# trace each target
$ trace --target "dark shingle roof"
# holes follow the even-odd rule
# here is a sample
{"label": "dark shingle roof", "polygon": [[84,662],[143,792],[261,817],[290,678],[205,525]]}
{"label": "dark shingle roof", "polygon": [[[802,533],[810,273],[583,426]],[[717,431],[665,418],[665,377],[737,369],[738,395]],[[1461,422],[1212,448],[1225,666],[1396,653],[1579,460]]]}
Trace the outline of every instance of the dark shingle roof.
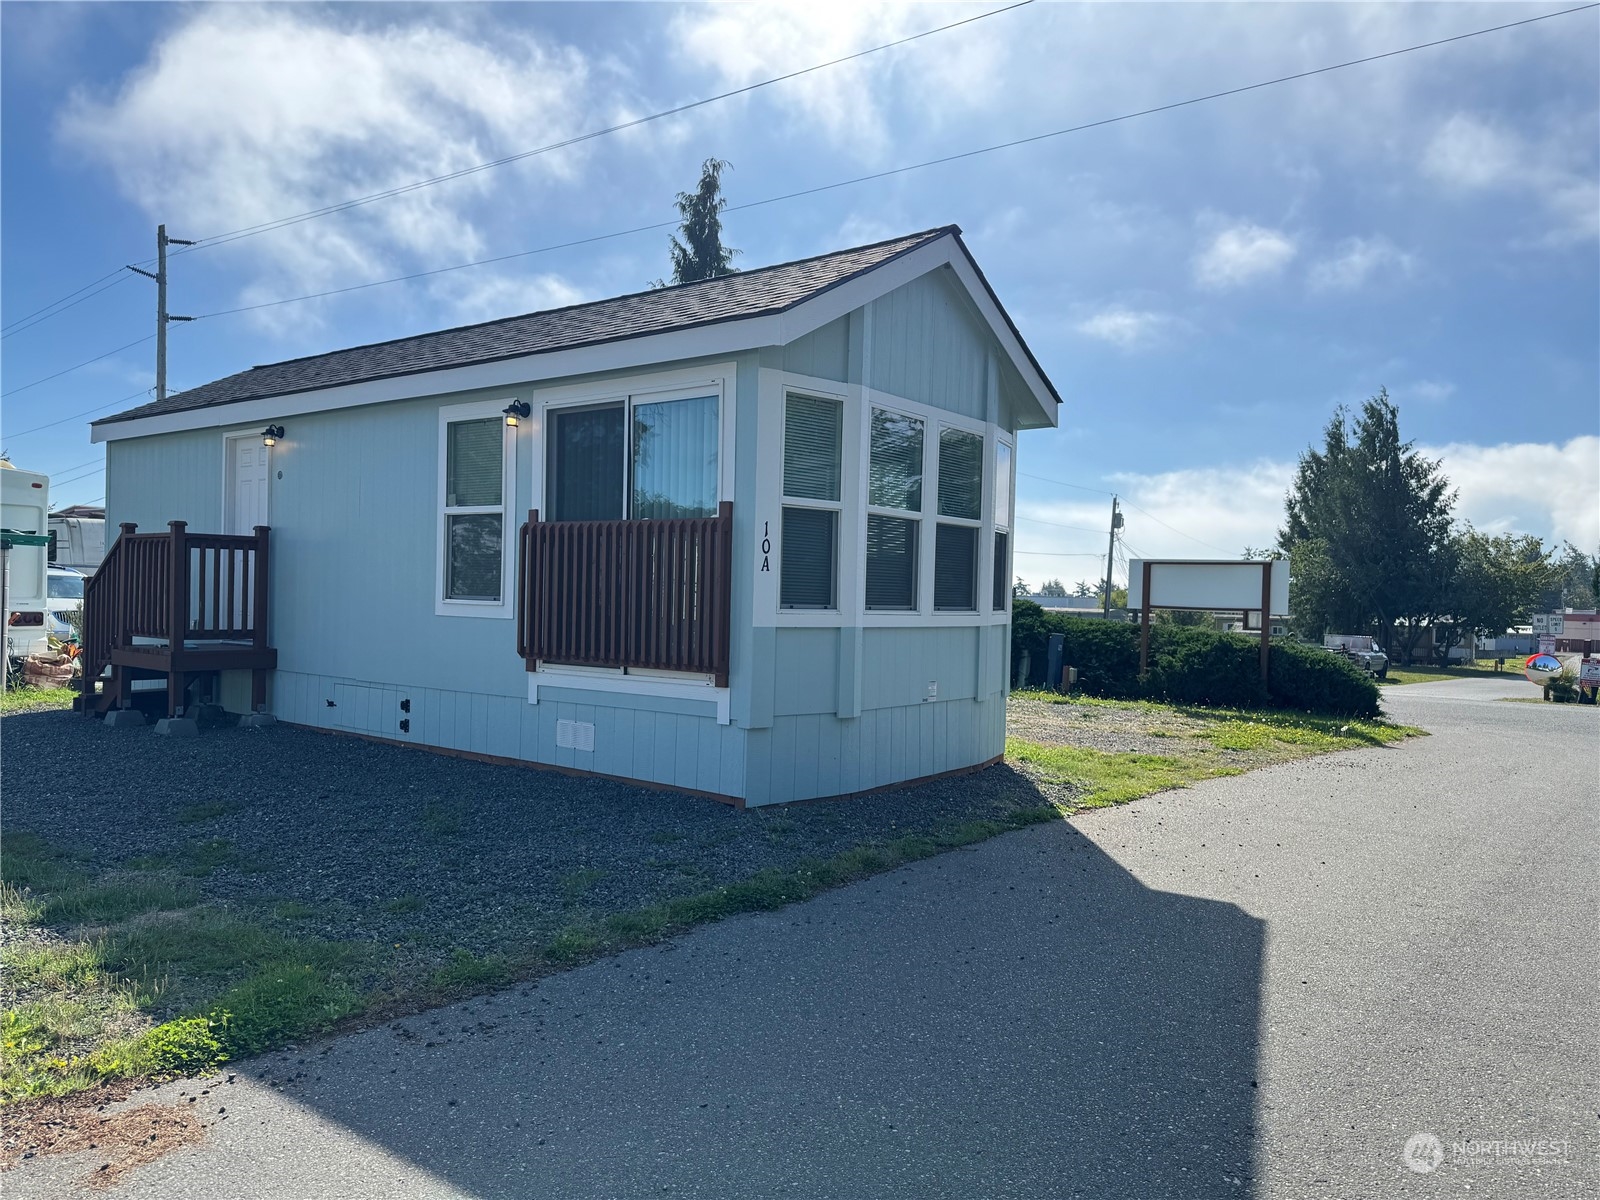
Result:
{"label": "dark shingle roof", "polygon": [[887,241],[707,280],[264,365],[98,420],[96,425],[586,346],[783,312],[863,273],[948,234],[960,234],[957,226],[947,226]]}

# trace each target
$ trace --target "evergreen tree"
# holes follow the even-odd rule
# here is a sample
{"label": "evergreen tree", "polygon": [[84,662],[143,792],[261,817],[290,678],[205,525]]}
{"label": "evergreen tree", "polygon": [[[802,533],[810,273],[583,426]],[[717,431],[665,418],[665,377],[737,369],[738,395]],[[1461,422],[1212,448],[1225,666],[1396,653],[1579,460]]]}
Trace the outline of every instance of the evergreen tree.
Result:
{"label": "evergreen tree", "polygon": [[680,284],[715,278],[736,273],[730,262],[739,251],[723,247],[720,215],[727,203],[721,194],[721,173],[732,165],[720,159],[711,158],[704,161],[698,187],[693,193],[679,192],[676,203],[682,218],[678,234],[670,238],[670,250],[673,266],[673,283]]}
{"label": "evergreen tree", "polygon": [[1455,496],[1437,461],[1426,458],[1400,437],[1397,409],[1384,390],[1364,403],[1355,420],[1342,408],[1324,430],[1324,444],[1303,454],[1286,503],[1286,521],[1279,533],[1279,548],[1290,555],[1296,583],[1291,609],[1295,625],[1302,633],[1318,638],[1323,632],[1374,632],[1392,658],[1409,655],[1426,627],[1445,612],[1461,548],[1451,529]]}

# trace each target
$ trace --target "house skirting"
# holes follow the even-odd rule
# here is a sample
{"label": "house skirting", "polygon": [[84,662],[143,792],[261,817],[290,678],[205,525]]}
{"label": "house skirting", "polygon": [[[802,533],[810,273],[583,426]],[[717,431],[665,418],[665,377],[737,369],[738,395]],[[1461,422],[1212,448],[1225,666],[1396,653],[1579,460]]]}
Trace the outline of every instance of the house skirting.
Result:
{"label": "house skirting", "polygon": [[641,707],[639,697],[595,695],[590,703],[545,696],[535,706],[524,697],[490,695],[279,671],[270,680],[270,710],[285,723],[508,764],[533,765],[693,793],[744,807],[852,795],[985,766],[1004,754],[1005,694],[862,711],[860,717],[840,718],[831,713],[775,716],[769,728],[753,729],[718,722],[714,704],[653,700]]}

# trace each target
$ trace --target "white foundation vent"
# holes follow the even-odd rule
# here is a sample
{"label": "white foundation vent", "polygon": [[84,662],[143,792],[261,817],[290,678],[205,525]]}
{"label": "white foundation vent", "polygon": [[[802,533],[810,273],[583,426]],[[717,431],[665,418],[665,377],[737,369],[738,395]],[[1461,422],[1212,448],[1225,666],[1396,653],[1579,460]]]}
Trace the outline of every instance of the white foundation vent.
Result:
{"label": "white foundation vent", "polygon": [[559,719],[556,724],[556,745],[560,748],[567,748],[585,752],[593,752],[595,725],[591,722],[582,722],[565,719]]}

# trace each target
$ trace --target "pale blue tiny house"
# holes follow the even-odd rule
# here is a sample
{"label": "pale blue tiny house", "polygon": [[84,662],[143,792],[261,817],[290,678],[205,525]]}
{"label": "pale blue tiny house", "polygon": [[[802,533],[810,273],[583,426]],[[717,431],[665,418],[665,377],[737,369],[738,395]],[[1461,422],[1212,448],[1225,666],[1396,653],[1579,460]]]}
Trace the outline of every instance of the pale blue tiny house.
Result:
{"label": "pale blue tiny house", "polygon": [[[174,712],[190,687],[206,690],[229,710],[407,744],[683,788],[747,806],[844,795],[983,765],[1003,755],[1009,665],[1010,555],[1017,433],[1056,424],[1059,398],[952,226],[713,280],[264,366],[95,422],[93,438],[107,444],[107,518],[124,530],[91,606],[90,663],[122,674],[93,705],[105,711],[130,702],[130,678],[167,676]],[[166,572],[154,605],[179,634],[140,617],[134,570]]]}

